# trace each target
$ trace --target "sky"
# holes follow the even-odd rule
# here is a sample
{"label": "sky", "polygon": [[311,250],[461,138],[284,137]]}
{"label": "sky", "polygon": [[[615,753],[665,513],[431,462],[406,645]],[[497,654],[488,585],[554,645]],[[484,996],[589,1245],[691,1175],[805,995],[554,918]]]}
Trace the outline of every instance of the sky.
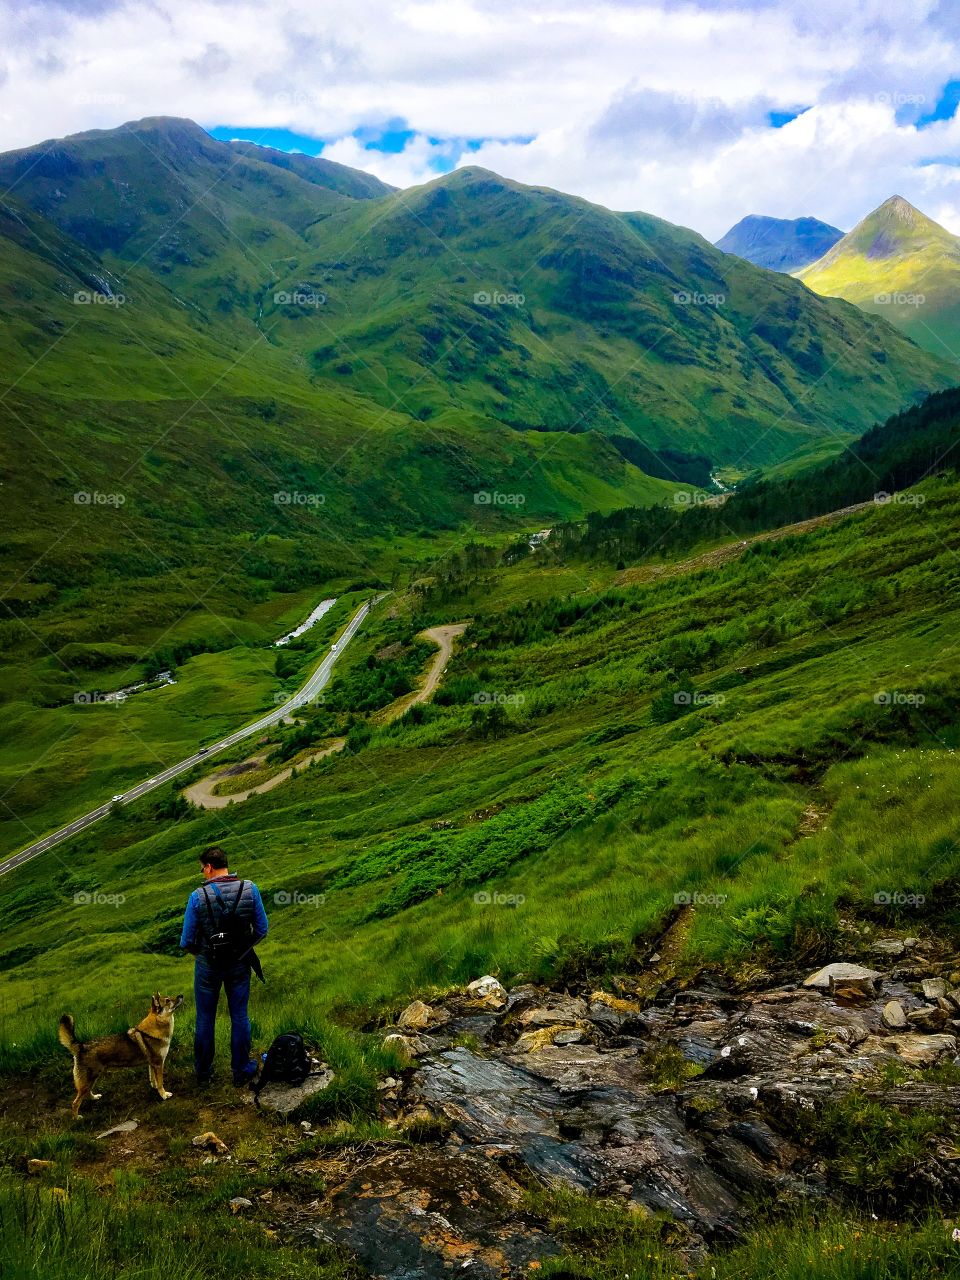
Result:
{"label": "sky", "polygon": [[694,228],[714,240],[743,215],[816,216],[846,230],[890,195],[899,194],[960,235],[960,0],[520,0],[36,0],[0,0],[0,151],[152,115],[187,116],[220,137],[245,137],[338,160],[405,188],[470,163],[523,182],[551,186],[620,210],[642,210]]}

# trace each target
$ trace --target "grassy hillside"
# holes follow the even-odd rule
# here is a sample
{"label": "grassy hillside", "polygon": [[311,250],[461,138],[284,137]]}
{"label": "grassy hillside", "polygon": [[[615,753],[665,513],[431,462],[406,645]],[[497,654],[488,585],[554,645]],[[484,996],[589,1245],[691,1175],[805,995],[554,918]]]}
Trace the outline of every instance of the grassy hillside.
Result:
{"label": "grassy hillside", "polygon": [[284,343],[300,345],[320,375],[342,377],[386,405],[399,387],[410,410],[431,420],[473,409],[522,429],[581,430],[589,426],[614,435],[634,433],[649,445],[709,454],[716,462],[760,465],[839,425],[856,431],[903,403],[906,387],[942,385],[940,371],[849,310],[822,307],[789,279],[768,274],[716,250],[696,234],[642,214],[617,214],[556,192],[520,186],[479,169],[464,169],[416,189],[342,210],[307,235],[318,247],[281,284],[288,293],[298,279],[309,279],[327,298],[323,309],[264,307]]}
{"label": "grassy hillside", "polygon": [[874,211],[816,261],[796,273],[799,279],[820,295],[845,298],[869,312],[881,315],[925,349],[947,360],[960,361],[960,239],[910,205],[904,198],[895,195]]}
{"label": "grassy hillside", "polygon": [[[257,998],[257,1035],[264,1039],[292,1017],[369,1016],[369,1009],[488,970],[545,977],[621,965],[672,915],[677,893],[720,895],[723,904],[696,912],[684,948],[690,963],[775,963],[777,956],[830,957],[841,905],[879,921],[923,919],[954,930],[960,831],[949,798],[957,785],[956,559],[960,541],[960,486],[951,478],[924,482],[922,503],[884,505],[797,537],[759,544],[719,568],[662,575],[656,582],[543,599],[534,563],[468,573],[442,606],[423,593],[384,602],[354,656],[361,663],[399,633],[407,644],[429,620],[474,617],[436,703],[356,739],[354,750],[316,765],[283,786],[224,811],[171,815],[164,797],[124,810],[93,832],[13,873],[3,927],[7,1052],[18,1056],[46,1043],[66,994],[87,1020],[121,1008],[148,965],[151,987],[181,986],[186,974],[174,953],[180,905],[195,879],[194,851],[215,839],[231,849],[241,873],[261,881],[275,928],[265,958],[272,982]],[[528,602],[503,610],[495,581],[515,573]],[[875,894],[923,894],[922,907],[877,906]],[[311,896],[309,906],[283,907],[272,895],[295,890]],[[115,896],[108,902],[73,902],[75,893]],[[481,895],[506,894],[512,905],[489,905]],[[96,992],[77,976],[97,972]],[[41,900],[58,908],[37,916]]]}

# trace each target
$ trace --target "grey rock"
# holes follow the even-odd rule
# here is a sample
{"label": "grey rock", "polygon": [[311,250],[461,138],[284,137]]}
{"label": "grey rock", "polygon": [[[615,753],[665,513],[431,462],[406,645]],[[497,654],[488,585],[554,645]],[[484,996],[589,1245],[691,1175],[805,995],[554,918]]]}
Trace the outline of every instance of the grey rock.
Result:
{"label": "grey rock", "polygon": [[530,1029],[575,1023],[586,1018],[588,1008],[585,1000],[578,997],[554,996],[544,1005],[528,1009],[520,1014],[519,1021],[526,1028]]}
{"label": "grey rock", "polygon": [[300,1086],[287,1085],[277,1082],[267,1083],[257,1096],[256,1101],[261,1108],[284,1117],[288,1116],[308,1099],[323,1091],[334,1080],[334,1072],[328,1066],[319,1071],[312,1072]]}
{"label": "grey rock", "polygon": [[493,1008],[499,1009],[505,1007],[509,998],[506,991],[498,980],[490,975],[486,975],[469,983],[466,989],[466,994],[470,999],[480,1001]]}
{"label": "grey rock", "polygon": [[241,1213],[253,1208],[253,1203],[249,1198],[241,1196],[233,1197],[229,1202],[229,1207],[234,1214]]}
{"label": "grey rock", "polygon": [[879,972],[855,964],[844,962],[835,962],[824,967],[809,976],[803,982],[803,987],[826,991],[831,989],[831,984],[849,984],[866,983],[875,989],[882,976]]}
{"label": "grey rock", "polygon": [[945,982],[942,978],[922,979],[921,986],[922,994],[927,1001],[934,1001],[939,997],[944,997],[947,992],[947,987]]}
{"label": "grey rock", "polygon": [[898,1000],[891,1000],[884,1006],[882,1020],[885,1026],[893,1030],[907,1029],[908,1024],[907,1018],[902,1005]]}

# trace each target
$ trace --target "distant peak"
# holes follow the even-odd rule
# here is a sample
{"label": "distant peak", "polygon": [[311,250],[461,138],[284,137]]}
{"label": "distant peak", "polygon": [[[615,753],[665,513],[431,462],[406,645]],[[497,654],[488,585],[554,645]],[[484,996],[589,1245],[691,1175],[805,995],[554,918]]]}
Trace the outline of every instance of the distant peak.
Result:
{"label": "distant peak", "polygon": [[881,204],[875,212],[878,215],[886,215],[911,224],[921,220],[927,220],[924,215],[902,196],[898,195],[893,195]]}

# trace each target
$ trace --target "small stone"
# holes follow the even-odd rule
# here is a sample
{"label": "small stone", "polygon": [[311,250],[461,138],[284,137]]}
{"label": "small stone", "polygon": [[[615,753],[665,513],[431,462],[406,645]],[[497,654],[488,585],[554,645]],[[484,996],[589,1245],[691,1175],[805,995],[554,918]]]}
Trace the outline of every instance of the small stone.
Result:
{"label": "small stone", "polygon": [[921,983],[922,995],[929,1001],[933,1001],[946,995],[946,984],[942,978],[935,978],[933,979],[924,979]]}
{"label": "small stone", "polygon": [[905,1029],[908,1025],[907,1018],[901,1003],[897,1000],[891,1000],[884,1007],[882,1018],[884,1025],[892,1030],[898,1030]]}
{"label": "small stone", "polygon": [[397,1088],[398,1082],[393,1076],[388,1076],[377,1085],[378,1090],[383,1091]]}
{"label": "small stone", "polygon": [[233,1197],[229,1202],[229,1207],[234,1214],[238,1214],[253,1208],[253,1202],[249,1198],[241,1196]]}
{"label": "small stone", "polygon": [[650,955],[648,962],[650,964],[655,964],[659,963],[662,957],[660,953],[655,952]]}
{"label": "small stone", "polygon": [[420,1000],[414,1000],[403,1011],[397,1020],[397,1027],[407,1030],[422,1030],[431,1025],[435,1016],[433,1008]]}
{"label": "small stone", "polygon": [[553,1042],[556,1046],[561,1046],[575,1044],[582,1042],[584,1035],[583,1031],[579,1029],[574,1029],[567,1031],[559,1031],[555,1036]]}
{"label": "small stone", "polygon": [[28,1174],[34,1175],[38,1175],[49,1169],[54,1168],[54,1162],[51,1160],[32,1158],[27,1160],[27,1168]]}
{"label": "small stone", "polygon": [[465,994],[471,999],[479,1001],[493,1008],[500,1009],[508,1003],[508,994],[499,981],[491,975],[486,975],[468,984]]}
{"label": "small stone", "polygon": [[410,1063],[419,1055],[429,1051],[430,1045],[420,1037],[395,1033],[391,1033],[384,1038],[383,1047],[387,1049],[392,1049],[398,1052],[403,1062]]}
{"label": "small stone", "polygon": [[207,1131],[194,1137],[191,1141],[193,1146],[205,1148],[225,1155],[229,1149],[225,1143],[212,1131]]}
{"label": "small stone", "polygon": [[873,943],[870,949],[873,953],[895,957],[899,957],[903,955],[906,949],[906,945],[904,941],[894,938],[880,939]]}
{"label": "small stone", "polygon": [[[300,1123],[300,1127],[302,1131],[306,1134],[312,1133],[312,1125],[310,1121],[306,1120],[302,1120]],[[263,1198],[261,1195],[261,1199]]]}

